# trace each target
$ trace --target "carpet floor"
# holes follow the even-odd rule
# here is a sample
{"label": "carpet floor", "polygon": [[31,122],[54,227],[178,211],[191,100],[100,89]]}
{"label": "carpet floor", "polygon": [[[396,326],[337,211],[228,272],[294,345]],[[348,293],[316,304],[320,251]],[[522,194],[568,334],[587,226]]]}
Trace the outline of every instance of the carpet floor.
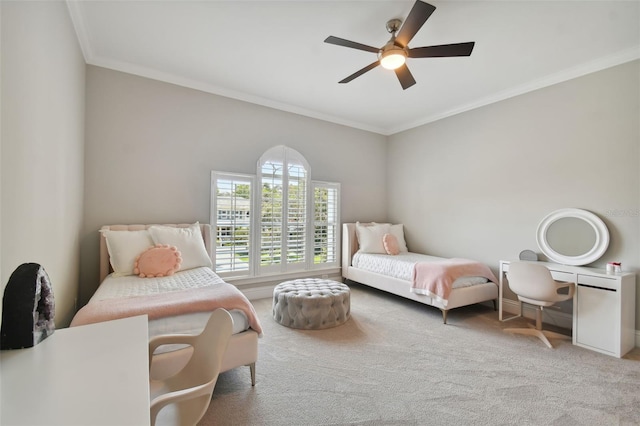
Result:
{"label": "carpet floor", "polygon": [[526,320],[522,319],[501,323],[491,305],[478,305],[452,310],[445,326],[440,310],[350,282],[351,290],[351,318],[345,324],[331,329],[306,331],[287,328],[271,319],[271,299],[253,301],[264,329],[264,336],[260,339],[256,386],[251,388],[248,368],[239,368],[220,375],[208,410],[200,424],[204,426],[221,425],[598,425],[640,425],[640,349],[636,348],[622,360],[572,345],[570,341],[552,340],[555,349],[549,349],[535,337],[506,333],[503,328],[525,326]]}

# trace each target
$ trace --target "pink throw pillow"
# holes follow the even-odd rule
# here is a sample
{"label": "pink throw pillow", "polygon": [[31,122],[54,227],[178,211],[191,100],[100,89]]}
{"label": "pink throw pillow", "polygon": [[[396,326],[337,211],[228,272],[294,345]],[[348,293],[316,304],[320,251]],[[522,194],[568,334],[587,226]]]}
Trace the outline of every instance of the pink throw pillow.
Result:
{"label": "pink throw pillow", "polygon": [[158,244],[146,250],[137,257],[134,263],[134,268],[133,272],[141,277],[157,277],[170,276],[179,269],[182,261],[181,254],[175,246]]}
{"label": "pink throw pillow", "polygon": [[392,234],[387,233],[383,235],[383,244],[386,252],[390,255],[398,255],[400,251],[398,241],[396,237]]}

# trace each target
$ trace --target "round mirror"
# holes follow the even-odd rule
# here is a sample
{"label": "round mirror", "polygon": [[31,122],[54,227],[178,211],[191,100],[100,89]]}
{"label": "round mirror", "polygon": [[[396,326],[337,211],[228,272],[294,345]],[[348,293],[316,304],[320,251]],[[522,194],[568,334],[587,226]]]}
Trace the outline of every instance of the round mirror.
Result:
{"label": "round mirror", "polygon": [[609,240],[609,232],[604,222],[598,217],[592,213],[581,209],[567,208],[555,211],[546,216],[540,223],[537,230],[537,240],[539,248],[551,261],[567,265],[586,265],[599,259],[608,248]]}

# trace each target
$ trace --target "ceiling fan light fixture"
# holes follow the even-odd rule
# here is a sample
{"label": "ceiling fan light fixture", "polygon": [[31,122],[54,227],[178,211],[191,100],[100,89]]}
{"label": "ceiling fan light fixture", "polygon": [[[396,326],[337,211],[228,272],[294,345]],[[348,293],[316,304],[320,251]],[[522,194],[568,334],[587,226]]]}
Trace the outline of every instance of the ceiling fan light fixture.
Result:
{"label": "ceiling fan light fixture", "polygon": [[395,70],[405,64],[407,55],[404,49],[400,48],[396,48],[394,49],[390,49],[383,52],[380,57],[380,63],[383,68],[391,70]]}

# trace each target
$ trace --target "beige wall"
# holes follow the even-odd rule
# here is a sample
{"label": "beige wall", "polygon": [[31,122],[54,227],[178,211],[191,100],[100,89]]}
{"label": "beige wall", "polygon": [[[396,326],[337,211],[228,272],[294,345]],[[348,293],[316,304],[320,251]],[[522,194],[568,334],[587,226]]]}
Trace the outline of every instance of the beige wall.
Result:
{"label": "beige wall", "polygon": [[640,186],[639,61],[606,70],[387,137],[96,67],[85,67],[63,2],[0,2],[1,29],[2,113],[0,256],[2,289],[18,264],[31,261],[42,263],[53,281],[57,307],[56,322],[64,327],[73,314],[77,293],[84,304],[97,287],[97,228],[107,223],[209,221],[209,176],[211,169],[253,174],[258,156],[272,145],[285,144],[301,152],[310,162],[313,179],[342,182],[342,221],[383,220],[406,223],[408,244],[414,250],[445,256],[474,257],[496,267],[500,259],[514,259],[523,248],[537,249],[534,232],[542,216],[561,207],[582,207],[603,217],[611,232],[611,246],[598,265],[610,260],[622,261],[625,269],[640,273]]}
{"label": "beige wall", "polygon": [[[500,259],[516,259],[523,248],[539,252],[536,241],[536,228],[541,219],[553,210],[568,207],[587,209],[604,220],[611,234],[611,243],[607,253],[593,266],[602,266],[608,261],[621,261],[625,270],[640,273],[640,61],[634,61],[397,134],[389,138],[388,187],[389,216],[392,221],[405,223],[410,249],[438,255],[475,258],[491,265],[496,273]],[[638,291],[636,322],[636,329],[640,329],[640,291]]]}
{"label": "beige wall", "polygon": [[0,226],[2,238],[0,248],[2,292],[13,270],[22,263],[33,262],[41,264],[47,272],[52,282],[56,306],[56,326],[67,326],[76,310],[74,306],[78,291],[79,259],[79,236],[82,222],[83,202],[84,103],[85,65],[65,4],[61,2],[19,2],[1,1],[1,91],[2,95],[1,170],[1,197],[2,212]]}
{"label": "beige wall", "polygon": [[259,156],[274,145],[287,145],[299,151],[309,161],[312,179],[341,182],[343,220],[383,220],[386,216],[386,137],[379,135],[173,85],[89,65],[87,72],[85,211],[81,256],[82,302],[86,302],[98,285],[98,230],[102,225],[118,223],[209,222],[210,204],[210,174],[212,170],[254,174]]}

